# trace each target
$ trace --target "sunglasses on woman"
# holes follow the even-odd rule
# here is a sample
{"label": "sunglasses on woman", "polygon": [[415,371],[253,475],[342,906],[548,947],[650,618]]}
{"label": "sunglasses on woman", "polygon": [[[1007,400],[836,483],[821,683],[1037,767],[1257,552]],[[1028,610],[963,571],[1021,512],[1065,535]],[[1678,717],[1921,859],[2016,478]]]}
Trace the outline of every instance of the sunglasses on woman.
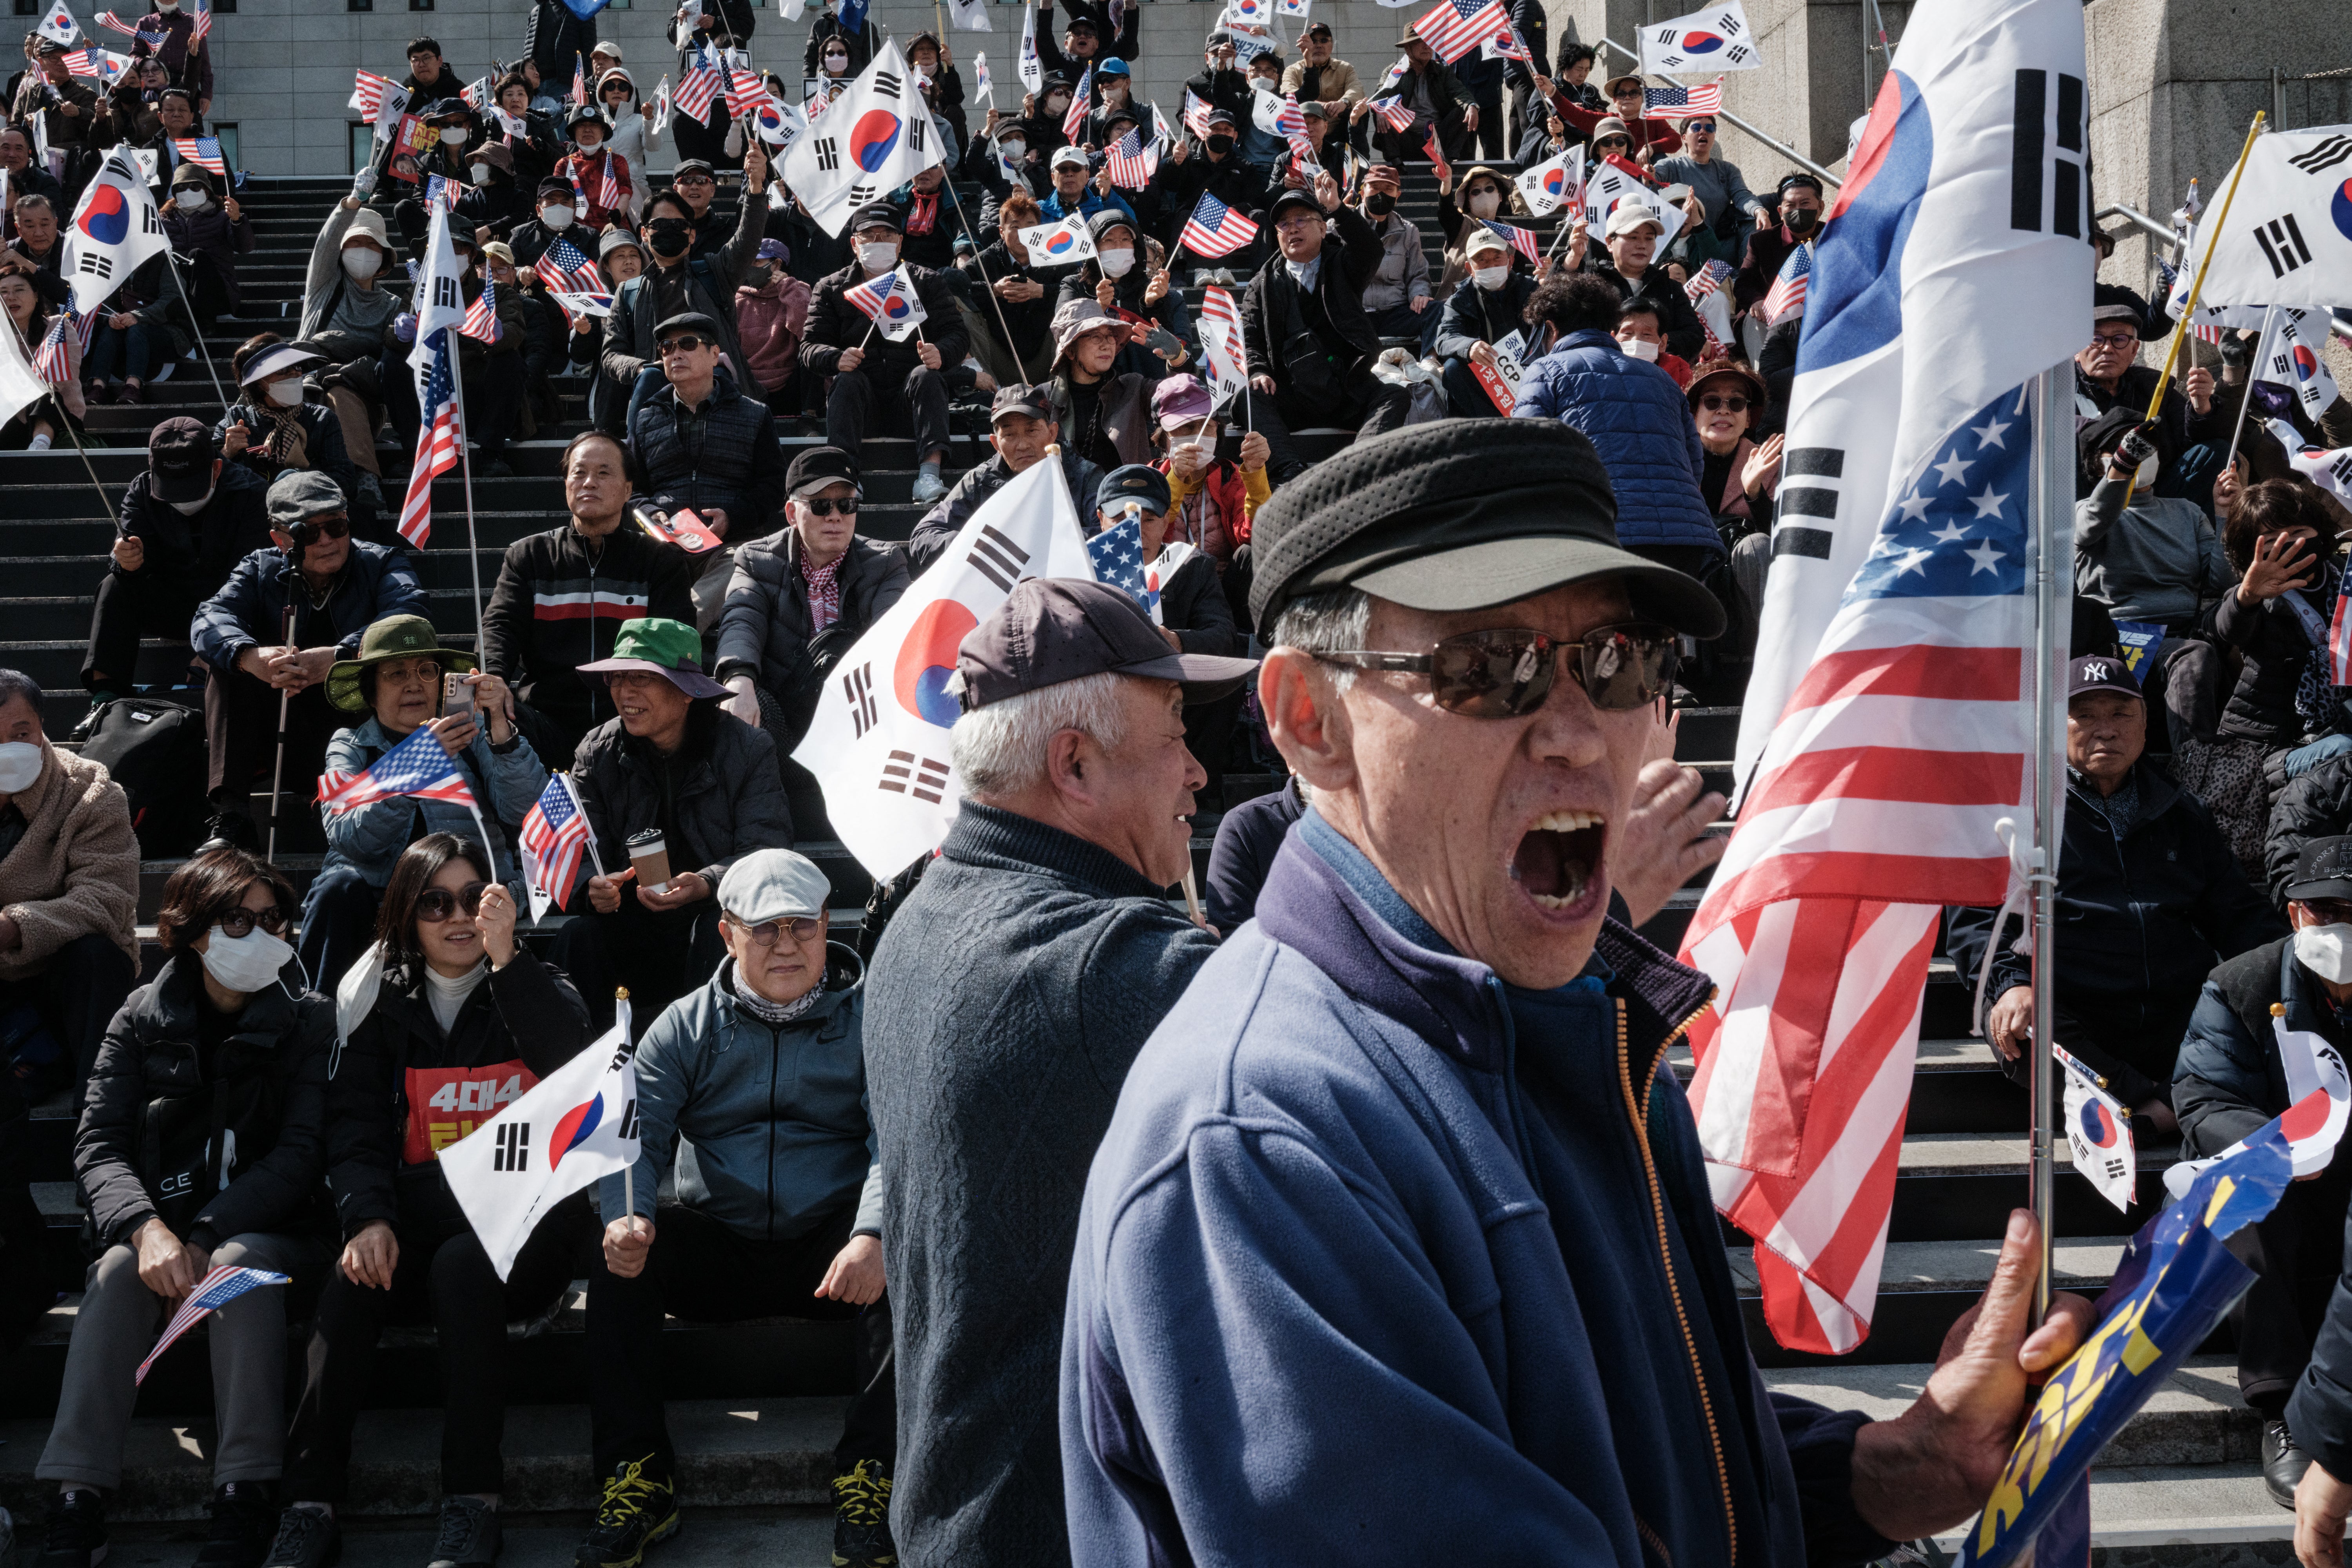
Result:
{"label": "sunglasses on woman", "polygon": [[257,912],[237,905],[217,915],[212,924],[226,937],[233,939],[247,936],[257,925],[272,936],[281,936],[289,925],[289,911],[276,905]]}
{"label": "sunglasses on woman", "polygon": [[795,944],[804,944],[818,936],[823,925],[818,919],[808,917],[794,917],[773,920],[754,925],[747,925],[729,915],[727,920],[748,936],[754,946],[764,947],[773,946],[782,936],[789,936]]}
{"label": "sunglasses on woman", "polygon": [[1741,395],[1702,395],[1701,404],[1704,409],[1710,411],[1745,412],[1749,406],[1748,401]]}
{"label": "sunglasses on woman", "polygon": [[1565,667],[1597,709],[1620,712],[1643,706],[1669,693],[1679,661],[1679,639],[1671,628],[1656,623],[1630,623],[1597,629],[1571,643],[1528,628],[1475,631],[1439,641],[1427,653],[1362,650],[1318,653],[1318,660],[1365,669],[1425,673],[1435,705],[1447,711],[1478,718],[1517,717],[1537,711],[1547,698],[1567,652],[1574,652]]}
{"label": "sunglasses on woman", "polygon": [[856,497],[836,498],[820,497],[802,502],[814,517],[824,517],[838,514],[845,517],[855,517],[859,509],[859,501]]}
{"label": "sunglasses on woman", "polygon": [[469,919],[478,914],[484,893],[488,884],[481,881],[473,881],[466,884],[454,894],[445,888],[428,887],[416,897],[415,913],[418,919],[426,923],[439,924],[450,919],[454,912],[460,909]]}

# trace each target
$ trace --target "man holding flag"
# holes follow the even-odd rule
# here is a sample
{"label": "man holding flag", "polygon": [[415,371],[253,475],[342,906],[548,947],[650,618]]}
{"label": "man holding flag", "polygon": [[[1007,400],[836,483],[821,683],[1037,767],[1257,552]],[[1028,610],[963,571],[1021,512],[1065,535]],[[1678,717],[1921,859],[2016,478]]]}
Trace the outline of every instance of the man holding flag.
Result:
{"label": "man holding flag", "polygon": [[864,436],[870,426],[912,434],[919,465],[912,497],[926,506],[948,493],[940,471],[949,443],[948,392],[941,371],[962,361],[969,338],[945,275],[908,262],[902,267],[924,319],[912,333],[896,339],[886,333],[878,305],[870,312],[848,296],[900,268],[904,222],[897,207],[883,200],[857,208],[847,224],[856,256],[848,266],[817,282],[799,352],[803,371],[830,379],[825,402],[827,444],[858,460]]}

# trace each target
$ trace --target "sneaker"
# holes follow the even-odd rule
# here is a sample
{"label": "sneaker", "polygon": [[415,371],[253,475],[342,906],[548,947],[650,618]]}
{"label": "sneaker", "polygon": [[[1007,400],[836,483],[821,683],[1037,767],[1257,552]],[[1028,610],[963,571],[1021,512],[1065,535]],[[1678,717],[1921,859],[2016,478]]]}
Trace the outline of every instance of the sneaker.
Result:
{"label": "sneaker", "polygon": [[215,1489],[211,1503],[211,1530],[205,1545],[194,1560],[196,1568],[259,1568],[272,1543],[277,1528],[278,1511],[270,1484],[260,1481],[226,1482]]}
{"label": "sneaker", "polygon": [[37,1568],[93,1568],[106,1560],[108,1550],[102,1498],[96,1490],[77,1490],[49,1494],[46,1503],[44,1545]]}
{"label": "sneaker", "polygon": [[833,1478],[835,1508],[835,1528],[832,1562],[835,1568],[888,1568],[898,1561],[888,1524],[888,1502],[892,1481],[887,1468],[877,1460],[862,1460],[849,1473]]}
{"label": "sneaker", "polygon": [[606,1480],[595,1521],[574,1556],[575,1568],[635,1568],[643,1562],[647,1548],[675,1533],[680,1524],[673,1486],[667,1479],[647,1476],[643,1470],[647,1460],[623,1461]]}
{"label": "sneaker", "polygon": [[339,1525],[332,1516],[310,1508],[290,1507],[279,1518],[276,1535],[262,1568],[324,1568],[339,1560],[341,1544]]}
{"label": "sneaker", "polygon": [[502,1542],[500,1521],[497,1511],[484,1501],[470,1496],[446,1497],[440,1505],[437,1539],[429,1568],[485,1568],[498,1558]]}
{"label": "sneaker", "polygon": [[915,504],[926,505],[935,502],[948,494],[949,486],[938,472],[929,469],[919,470],[912,487],[912,499]]}

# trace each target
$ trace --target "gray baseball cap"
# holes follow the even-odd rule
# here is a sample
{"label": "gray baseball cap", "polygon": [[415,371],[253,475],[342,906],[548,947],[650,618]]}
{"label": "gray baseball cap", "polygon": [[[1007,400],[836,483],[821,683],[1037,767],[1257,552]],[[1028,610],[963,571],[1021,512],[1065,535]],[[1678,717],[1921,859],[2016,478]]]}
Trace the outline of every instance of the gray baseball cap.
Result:
{"label": "gray baseball cap", "polygon": [[755,851],[738,860],[724,875],[717,894],[720,908],[743,925],[755,926],[773,920],[820,916],[827,907],[831,886],[826,876],[813,862],[793,851],[777,847]]}
{"label": "gray baseball cap", "polygon": [[1257,670],[1256,660],[1175,652],[1130,595],[1108,584],[1074,579],[1031,579],[1019,584],[1001,608],[965,635],[958,650],[961,706],[967,712],[1032,691],[1105,672],[1181,683],[1187,702],[1208,702],[1229,693]]}

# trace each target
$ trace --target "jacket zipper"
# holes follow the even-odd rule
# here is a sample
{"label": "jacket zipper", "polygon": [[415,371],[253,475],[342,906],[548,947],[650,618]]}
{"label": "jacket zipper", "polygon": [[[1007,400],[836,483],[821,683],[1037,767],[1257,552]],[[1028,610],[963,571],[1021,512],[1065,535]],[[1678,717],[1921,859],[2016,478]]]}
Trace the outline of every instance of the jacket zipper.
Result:
{"label": "jacket zipper", "polygon": [[[1661,1189],[1647,1134],[1646,1095],[1636,1097],[1631,1079],[1630,1054],[1624,1002],[1615,1001],[1618,1069],[1622,1094],[1635,1131],[1648,1187],[1661,1261],[1708,1433],[1710,1448],[1723,1504],[1727,1542],[1727,1563],[1737,1563],[1737,1525],[1732,1495],[1724,1458],[1722,1439],[1672,1262],[1665,1226]],[[1679,1023],[1660,1047],[1662,1052],[1684,1034],[1696,1011]]]}
{"label": "jacket zipper", "polygon": [[776,1116],[776,1085],[781,1041],[781,1029],[770,1024],[771,1042],[771,1078],[769,1096],[766,1187],[766,1226],[769,1241],[774,1241],[773,1224],[775,1205],[774,1174]]}

